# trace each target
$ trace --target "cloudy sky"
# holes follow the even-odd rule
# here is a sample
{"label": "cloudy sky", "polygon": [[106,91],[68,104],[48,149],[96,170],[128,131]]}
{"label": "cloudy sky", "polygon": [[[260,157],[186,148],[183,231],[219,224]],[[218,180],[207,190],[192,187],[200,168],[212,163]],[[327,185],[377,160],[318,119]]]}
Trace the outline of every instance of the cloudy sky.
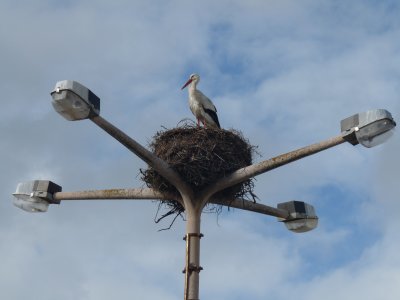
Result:
{"label": "cloudy sky", "polygon": [[[191,73],[198,72],[202,78],[199,88],[215,102],[222,127],[240,130],[260,152],[258,161],[340,134],[340,120],[355,113],[377,108],[386,108],[400,122],[400,6],[398,1],[232,1],[177,1],[1,0],[0,7],[1,160],[0,219],[0,299],[81,300],[136,299],[183,299],[185,221],[178,219],[170,231],[157,231],[169,225],[170,220],[154,224],[158,203],[150,201],[91,201],[63,202],[43,214],[29,214],[13,206],[11,195],[19,182],[35,179],[49,179],[61,185],[64,191],[141,187],[139,168],[145,167],[144,163],[89,121],[67,122],[53,110],[49,93],[58,80],[73,79],[87,86],[101,98],[101,115],[146,146],[161,126],[173,128],[184,118],[193,118],[187,104],[187,91],[179,90]],[[221,215],[203,214],[200,299],[359,299],[400,299],[400,203],[399,164],[400,136],[396,134],[386,144],[371,149],[345,144],[257,177],[255,192],[263,204],[272,205],[294,199],[313,204],[320,219],[317,230],[302,234],[289,233],[275,218],[237,210],[224,211]]]}

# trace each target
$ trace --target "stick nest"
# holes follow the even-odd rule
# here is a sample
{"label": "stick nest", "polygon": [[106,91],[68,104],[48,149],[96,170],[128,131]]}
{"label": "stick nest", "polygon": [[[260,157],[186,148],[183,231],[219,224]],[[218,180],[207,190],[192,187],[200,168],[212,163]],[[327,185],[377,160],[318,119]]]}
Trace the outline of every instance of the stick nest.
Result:
{"label": "stick nest", "polygon": [[[228,175],[238,169],[250,165],[255,151],[255,147],[251,146],[239,131],[198,127],[194,125],[183,124],[185,125],[173,129],[160,131],[156,133],[153,140],[150,145],[151,150],[159,157],[168,163],[196,193],[223,177]],[[142,179],[148,187],[152,188],[162,193],[174,194],[178,194],[176,188],[154,170],[150,167],[146,170],[141,170],[142,175]],[[254,185],[251,179],[228,188],[219,192],[216,196],[221,199],[231,199],[241,197],[250,198],[250,195],[254,200],[253,187]],[[179,203],[169,202],[165,202],[176,213],[180,213],[184,210]]]}

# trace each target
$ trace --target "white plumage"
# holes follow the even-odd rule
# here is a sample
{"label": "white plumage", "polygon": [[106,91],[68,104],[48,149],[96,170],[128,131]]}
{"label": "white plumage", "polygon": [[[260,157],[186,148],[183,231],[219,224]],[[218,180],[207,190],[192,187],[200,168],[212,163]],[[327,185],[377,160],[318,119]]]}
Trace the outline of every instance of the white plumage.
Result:
{"label": "white plumage", "polygon": [[200,126],[200,122],[203,123],[204,127],[210,126],[220,128],[220,126],[217,114],[217,110],[215,106],[209,98],[207,97],[200,91],[196,87],[200,80],[200,76],[197,74],[192,74],[182,88],[183,89],[189,85],[189,106],[192,112],[197,120],[197,125]]}

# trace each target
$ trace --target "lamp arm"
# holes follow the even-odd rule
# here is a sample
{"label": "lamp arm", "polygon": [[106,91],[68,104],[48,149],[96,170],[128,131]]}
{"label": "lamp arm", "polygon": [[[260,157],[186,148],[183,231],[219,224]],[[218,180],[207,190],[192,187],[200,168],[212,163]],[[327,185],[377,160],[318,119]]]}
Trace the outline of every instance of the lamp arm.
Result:
{"label": "lamp arm", "polygon": [[[182,199],[172,194],[161,193],[150,188],[135,188],[133,189],[114,189],[94,190],[63,192],[58,192],[53,194],[53,199],[59,203],[66,200],[131,200],[135,199],[140,200],[155,200],[176,201],[182,203]],[[211,198],[210,203],[256,212],[285,219],[288,217],[289,213],[285,210],[272,207],[239,198],[233,199],[226,199],[222,200],[217,198]]]}
{"label": "lamp arm", "polygon": [[166,162],[145,148],[137,142],[122,131],[116,127],[100,116],[93,116],[90,120],[100,127],[110,135],[117,140],[127,148],[150,166],[177,188],[180,193],[191,196],[193,195],[193,191],[182,179],[177,172],[172,169]]}
{"label": "lamp arm", "polygon": [[244,167],[235,171],[229,175],[220,179],[212,185],[204,190],[201,198],[208,199],[217,192],[261,174],[308,156],[315,154],[319,152],[338,145],[344,143],[345,141],[341,135],[304,147],[272,158],[249,166]]}
{"label": "lamp arm", "polygon": [[229,207],[255,212],[284,219],[287,219],[289,216],[289,212],[286,210],[273,207],[265,205],[251,201],[240,198],[223,200],[215,198],[211,198],[210,203],[217,204]]}
{"label": "lamp arm", "polygon": [[153,189],[149,188],[138,188],[134,189],[116,189],[94,190],[81,191],[65,192],[58,192],[53,195],[53,199],[58,201],[69,200],[101,200],[120,199],[156,200],[169,200],[181,202],[181,199],[175,195],[162,193],[158,192]]}

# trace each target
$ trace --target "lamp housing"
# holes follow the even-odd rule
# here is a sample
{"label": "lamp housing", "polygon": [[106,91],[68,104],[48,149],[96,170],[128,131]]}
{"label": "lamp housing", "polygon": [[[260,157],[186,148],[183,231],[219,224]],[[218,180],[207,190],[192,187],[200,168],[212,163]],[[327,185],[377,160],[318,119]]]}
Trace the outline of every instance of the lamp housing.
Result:
{"label": "lamp housing", "polygon": [[86,119],[100,115],[100,98],[97,96],[90,90],[78,82],[70,80],[64,80],[56,83],[55,89],[51,92],[52,99],[52,104],[55,110],[66,119],[72,121]]}
{"label": "lamp housing", "polygon": [[58,204],[61,202],[54,200],[53,195],[58,192],[61,192],[62,187],[50,181],[44,180],[35,180],[17,184],[16,192],[12,194],[14,195],[13,204],[16,206],[26,211],[31,212],[46,212],[48,208],[49,204]]}
{"label": "lamp housing", "polygon": [[361,144],[366,147],[369,148],[373,147],[382,143],[392,136],[394,127],[397,126],[391,114],[387,110],[381,109],[376,109],[365,112],[356,114],[341,121],[341,131],[344,139],[353,145]]}
{"label": "lamp housing", "polygon": [[278,209],[282,209],[288,211],[289,215],[286,219],[278,218],[280,221],[284,222],[287,229],[296,233],[301,233],[306,232],[312,230],[316,228],[318,224],[318,217],[316,216],[314,207],[311,205],[301,201],[290,201],[288,202],[281,203],[277,205]]}

